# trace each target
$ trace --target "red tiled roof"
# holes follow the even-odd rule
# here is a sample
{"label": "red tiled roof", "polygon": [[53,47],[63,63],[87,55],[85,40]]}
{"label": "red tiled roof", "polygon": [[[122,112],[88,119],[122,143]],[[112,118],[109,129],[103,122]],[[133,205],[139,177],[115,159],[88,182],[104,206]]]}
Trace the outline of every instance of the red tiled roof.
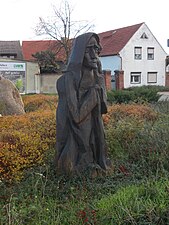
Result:
{"label": "red tiled roof", "polygon": [[126,27],[113,30],[101,33],[98,34],[100,38],[100,41],[102,46],[102,50],[100,54],[100,56],[103,56],[114,55],[118,54],[127,43],[134,34],[140,27],[143,23],[139,23],[141,24],[138,24]]}
{"label": "red tiled roof", "polygon": [[[60,47],[58,41],[54,40],[39,40],[37,41],[22,41],[22,48],[23,56],[25,60],[35,60],[35,58],[31,55],[39,52],[48,50],[50,51],[57,52]],[[57,55],[57,59],[61,61],[64,61],[65,59],[65,55],[63,51],[63,49],[61,49]]]}
{"label": "red tiled roof", "polygon": [[[118,54],[127,43],[134,34],[140,27],[143,23],[139,23],[141,24],[138,24],[126,27],[120,28],[114,30],[108,31],[101,33],[98,34],[100,38],[100,41],[102,46],[102,50],[99,56],[103,56],[114,55]],[[38,41],[22,41],[22,46],[23,56],[25,60],[35,60],[35,58],[31,55],[37,52],[39,52],[48,50],[52,51],[57,52],[59,48],[58,41],[56,40],[40,40]],[[57,55],[57,59],[61,61],[65,61],[65,54],[62,48],[61,50]]]}

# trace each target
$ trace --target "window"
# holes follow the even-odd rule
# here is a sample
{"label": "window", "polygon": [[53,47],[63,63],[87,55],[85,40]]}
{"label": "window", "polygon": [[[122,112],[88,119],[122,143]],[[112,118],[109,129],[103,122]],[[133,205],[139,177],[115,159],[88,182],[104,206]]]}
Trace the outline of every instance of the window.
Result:
{"label": "window", "polygon": [[17,55],[15,54],[11,54],[5,53],[7,54],[3,53],[1,55],[0,53],[0,57],[5,58],[13,58],[11,59],[16,58]]}
{"label": "window", "polygon": [[154,48],[150,47],[152,48],[148,47],[147,50],[147,59],[150,60],[154,60]]}
{"label": "window", "polygon": [[147,75],[147,82],[150,83],[157,83],[157,72],[148,72]]}
{"label": "window", "polygon": [[137,84],[141,83],[141,72],[132,72],[131,75],[131,81],[129,81],[133,84]]}
{"label": "window", "polygon": [[134,50],[134,59],[140,60],[141,58],[142,60],[142,47],[135,47]]}
{"label": "window", "polygon": [[144,32],[141,37],[143,39],[148,39],[148,37],[145,32]]}

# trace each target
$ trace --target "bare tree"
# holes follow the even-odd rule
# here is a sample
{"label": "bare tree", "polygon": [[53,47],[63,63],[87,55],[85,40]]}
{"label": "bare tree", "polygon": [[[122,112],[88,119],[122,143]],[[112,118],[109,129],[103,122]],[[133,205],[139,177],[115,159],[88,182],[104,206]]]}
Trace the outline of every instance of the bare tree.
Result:
{"label": "bare tree", "polygon": [[57,40],[55,47],[56,57],[59,52],[64,50],[65,58],[65,63],[67,63],[70,53],[72,44],[72,40],[78,35],[82,33],[84,33],[90,30],[94,27],[94,25],[87,21],[73,21],[72,18],[73,9],[72,7],[67,0],[65,0],[61,2],[60,7],[53,6],[53,8],[54,16],[47,20],[41,17],[39,18],[39,22],[36,27],[35,30],[36,35],[42,35],[47,37],[53,39]]}

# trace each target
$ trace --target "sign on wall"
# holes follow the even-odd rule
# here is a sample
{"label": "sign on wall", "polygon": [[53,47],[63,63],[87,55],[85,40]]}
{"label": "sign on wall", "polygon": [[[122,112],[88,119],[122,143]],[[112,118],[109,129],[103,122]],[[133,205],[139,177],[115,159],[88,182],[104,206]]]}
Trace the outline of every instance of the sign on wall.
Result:
{"label": "sign on wall", "polygon": [[1,75],[6,78],[10,80],[16,84],[20,84],[19,87],[20,85],[19,89],[20,87],[20,92],[24,92],[25,88],[25,79],[26,69],[26,65],[25,63],[13,62],[0,62],[0,75]]}

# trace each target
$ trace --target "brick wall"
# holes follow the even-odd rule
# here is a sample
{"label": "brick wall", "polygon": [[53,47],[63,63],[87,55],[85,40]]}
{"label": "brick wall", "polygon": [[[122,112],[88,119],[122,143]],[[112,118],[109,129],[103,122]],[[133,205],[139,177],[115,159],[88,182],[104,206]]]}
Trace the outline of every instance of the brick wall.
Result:
{"label": "brick wall", "polygon": [[116,90],[120,90],[124,89],[124,71],[115,70],[114,73],[115,71],[115,78],[116,86]]}
{"label": "brick wall", "polygon": [[103,70],[103,73],[105,81],[105,85],[107,90],[111,90],[112,89],[111,82],[111,70]]}

